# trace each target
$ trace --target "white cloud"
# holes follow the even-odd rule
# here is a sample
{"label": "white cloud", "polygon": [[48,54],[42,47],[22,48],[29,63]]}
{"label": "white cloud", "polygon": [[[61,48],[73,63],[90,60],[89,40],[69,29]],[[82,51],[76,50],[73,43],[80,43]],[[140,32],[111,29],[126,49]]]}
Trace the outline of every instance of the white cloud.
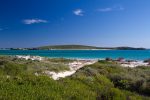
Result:
{"label": "white cloud", "polygon": [[125,8],[120,5],[116,5],[112,7],[102,8],[101,8],[96,11],[103,12],[107,12],[116,11],[120,11],[125,10],[123,9]]}
{"label": "white cloud", "polygon": [[27,25],[32,24],[45,23],[49,22],[47,20],[39,19],[27,19],[23,20],[24,25],[25,24],[29,24]]}
{"label": "white cloud", "polygon": [[84,13],[82,9],[77,9],[73,11],[74,14],[78,16],[83,16],[84,14],[82,13]]}

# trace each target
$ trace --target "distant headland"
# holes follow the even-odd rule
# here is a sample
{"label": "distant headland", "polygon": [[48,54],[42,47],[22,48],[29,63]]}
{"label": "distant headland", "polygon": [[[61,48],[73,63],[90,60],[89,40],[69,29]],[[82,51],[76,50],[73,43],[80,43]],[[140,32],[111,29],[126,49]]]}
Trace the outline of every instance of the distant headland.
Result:
{"label": "distant headland", "polygon": [[146,48],[141,48],[127,47],[98,47],[94,46],[80,45],[52,45],[48,46],[43,46],[32,48],[1,48],[2,51],[2,49],[5,50],[146,50]]}

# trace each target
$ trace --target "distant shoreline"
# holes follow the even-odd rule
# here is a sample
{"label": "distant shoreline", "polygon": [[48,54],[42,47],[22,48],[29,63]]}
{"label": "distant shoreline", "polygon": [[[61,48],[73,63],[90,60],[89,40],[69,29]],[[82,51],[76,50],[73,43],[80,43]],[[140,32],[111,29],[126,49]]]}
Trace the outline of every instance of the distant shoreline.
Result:
{"label": "distant shoreline", "polygon": [[38,47],[22,48],[1,48],[1,49],[16,50],[148,50],[146,48],[138,47],[139,48],[125,46],[119,47],[99,47],[95,46],[81,45],[52,45],[48,46],[44,46]]}
{"label": "distant shoreline", "polygon": [[[72,50],[78,50],[76,51],[83,50],[89,50],[93,51],[96,50],[94,51],[99,50],[115,50],[113,49],[53,49],[49,50],[42,50],[44,51],[48,51],[57,50],[61,50],[59,51],[63,50],[67,51]],[[20,51],[32,51],[30,50],[17,50]],[[1,50],[10,50],[8,49],[0,49]],[[35,50],[33,51],[37,51],[39,50]],[[12,49],[11,51],[13,51]]]}
{"label": "distant shoreline", "polygon": [[53,50],[115,50],[113,49],[50,49]]}
{"label": "distant shoreline", "polygon": [[69,49],[69,50],[72,49],[80,49],[80,50],[84,49],[85,50],[86,49],[87,50],[91,49],[89,50],[144,50],[147,48],[137,47],[139,48],[135,47],[137,48],[133,47],[124,46],[118,47],[99,47],[95,46],[83,45],[52,45],[48,46],[44,46],[33,48],[35,49],[44,50],[44,49],[49,50],[53,49],[51,50],[56,49],[66,49],[64,50]]}
{"label": "distant shoreline", "polygon": [[36,51],[41,50],[50,50],[48,51],[55,50],[150,50],[148,49],[0,49],[1,50],[20,50],[25,51],[36,50],[34,51],[38,50]]}

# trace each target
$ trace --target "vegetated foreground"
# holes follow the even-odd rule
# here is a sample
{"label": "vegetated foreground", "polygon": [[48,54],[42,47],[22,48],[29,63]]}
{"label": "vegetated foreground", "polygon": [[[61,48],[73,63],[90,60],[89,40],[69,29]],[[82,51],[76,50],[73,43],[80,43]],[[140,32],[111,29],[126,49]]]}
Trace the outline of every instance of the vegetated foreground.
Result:
{"label": "vegetated foreground", "polygon": [[40,73],[44,70],[49,70],[57,72],[61,71],[68,70],[67,63],[72,62],[72,60],[62,59],[48,59],[44,61],[34,61],[30,60],[18,59],[14,57],[6,57],[2,56],[0,59],[0,100],[38,100],[36,99],[45,100],[150,100],[150,67],[144,67],[140,66],[135,68],[125,68],[113,62],[103,61],[99,61],[94,64],[85,66],[77,71],[74,75],[55,81],[45,74],[35,75],[35,72]]}

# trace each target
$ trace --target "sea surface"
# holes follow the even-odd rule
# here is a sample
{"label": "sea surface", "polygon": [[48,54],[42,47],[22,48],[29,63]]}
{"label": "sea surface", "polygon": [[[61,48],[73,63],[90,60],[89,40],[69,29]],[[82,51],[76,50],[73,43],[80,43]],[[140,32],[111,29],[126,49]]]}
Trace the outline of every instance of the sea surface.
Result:
{"label": "sea surface", "polygon": [[126,59],[137,60],[142,60],[149,59],[150,57],[150,50],[0,50],[0,55],[29,55],[40,56],[54,58],[70,58],[77,59],[75,58],[82,59],[103,59],[107,57],[113,58],[114,59],[118,59],[116,58],[122,57]]}

